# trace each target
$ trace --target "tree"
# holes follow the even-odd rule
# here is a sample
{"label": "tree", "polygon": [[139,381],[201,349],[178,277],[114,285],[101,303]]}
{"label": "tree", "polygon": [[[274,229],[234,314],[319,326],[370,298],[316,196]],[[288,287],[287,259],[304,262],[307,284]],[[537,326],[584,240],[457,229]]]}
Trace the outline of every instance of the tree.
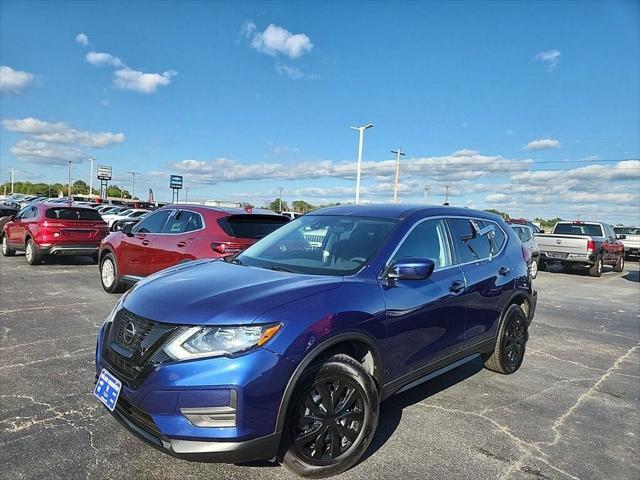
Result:
{"label": "tree", "polygon": [[499,211],[500,210],[492,209],[488,209],[484,211],[486,211],[503,217],[503,219],[508,220],[509,220],[510,217],[508,213]]}
{"label": "tree", "polygon": [[306,213],[315,209],[316,207],[309,203],[305,201],[301,200],[296,200],[292,202],[292,207],[294,212]]}
{"label": "tree", "polygon": [[114,185],[109,185],[107,189],[107,196],[109,197],[126,198],[131,198],[130,194],[127,190],[121,189],[118,185],[112,184]]}
{"label": "tree", "polygon": [[290,209],[289,208],[287,204],[284,200],[282,200],[280,205],[280,199],[275,199],[275,200],[268,204],[267,207],[269,209],[279,213],[282,211],[287,211]]}

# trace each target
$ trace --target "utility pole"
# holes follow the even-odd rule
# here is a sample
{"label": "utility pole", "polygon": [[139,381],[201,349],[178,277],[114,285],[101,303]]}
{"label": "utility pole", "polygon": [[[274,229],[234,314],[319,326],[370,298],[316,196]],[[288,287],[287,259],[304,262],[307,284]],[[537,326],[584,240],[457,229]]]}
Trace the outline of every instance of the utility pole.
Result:
{"label": "utility pole", "polygon": [[277,213],[281,213],[282,211],[282,196],[283,188],[281,187],[279,187],[279,212]]}
{"label": "utility pole", "polygon": [[450,187],[449,185],[445,185],[445,200],[444,204],[447,205],[448,205],[449,201],[448,200],[449,189]]}
{"label": "utility pole", "polygon": [[188,203],[188,198],[189,188],[187,185],[185,188],[185,203]]}
{"label": "utility pole", "polygon": [[70,160],[68,160],[68,193],[67,197],[69,202],[73,201],[72,200],[71,187],[71,169],[72,161]]}
{"label": "utility pole", "polygon": [[90,173],[89,192],[89,193],[90,198],[93,194],[93,169],[95,158],[93,157],[89,157],[90,163]]}
{"label": "utility pole", "polygon": [[430,185],[428,184],[426,184],[424,188],[424,203],[427,204],[427,198],[428,192],[430,188]]}
{"label": "utility pole", "polygon": [[11,168],[10,182],[11,184],[11,194],[15,193],[14,192],[14,168]]}
{"label": "utility pole", "polygon": [[363,150],[364,131],[369,128],[371,128],[375,125],[371,123],[366,125],[358,127],[349,127],[352,129],[359,131],[358,156],[357,165],[356,182],[356,186],[355,205],[359,204],[360,191],[361,171],[362,156]]}
{"label": "utility pole", "polygon": [[133,200],[135,188],[135,175],[139,175],[140,173],[141,172],[130,171],[126,172],[132,175],[132,190],[130,196],[132,200]]}
{"label": "utility pole", "polygon": [[397,155],[396,164],[396,168],[394,185],[394,189],[393,202],[394,204],[398,203],[398,188],[399,184],[400,166],[400,158],[406,154],[402,152],[399,146],[396,151],[392,151],[390,152]]}

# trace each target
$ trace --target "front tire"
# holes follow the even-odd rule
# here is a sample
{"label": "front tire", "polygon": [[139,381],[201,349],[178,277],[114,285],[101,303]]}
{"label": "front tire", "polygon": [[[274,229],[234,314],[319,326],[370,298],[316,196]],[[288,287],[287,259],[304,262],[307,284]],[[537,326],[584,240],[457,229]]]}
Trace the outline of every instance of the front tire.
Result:
{"label": "front tire", "polygon": [[14,249],[10,248],[8,243],[8,239],[6,235],[2,235],[2,255],[6,257],[10,257],[15,255],[16,251]]}
{"label": "front tire", "polygon": [[624,254],[622,254],[621,256],[620,254],[618,261],[614,267],[613,266],[613,271],[618,273],[623,271],[624,269],[625,260],[624,259]]}
{"label": "front tire", "polygon": [[511,374],[517,371],[523,362],[528,338],[528,324],[527,319],[522,309],[519,305],[513,304],[508,308],[503,316],[503,320],[500,325],[498,331],[495,348],[491,355],[485,356],[485,368],[501,374]]}
{"label": "front tire", "polygon": [[379,395],[374,380],[361,364],[349,356],[340,354],[332,357],[322,364],[314,364],[304,373],[297,386],[289,408],[283,439],[285,449],[283,463],[289,470],[298,475],[310,478],[323,478],[339,474],[351,468],[363,455],[371,442],[377,428],[379,413]]}
{"label": "front tire", "polygon": [[32,239],[28,239],[26,244],[25,251],[25,256],[26,260],[29,265],[39,265],[42,261],[42,256],[39,251],[35,243]]}
{"label": "front tire", "polygon": [[100,263],[100,277],[102,286],[105,291],[109,293],[121,293],[125,291],[126,285],[120,277],[116,262],[113,254],[107,252],[103,257]]}
{"label": "front tire", "polygon": [[588,269],[589,276],[594,277],[601,277],[602,273],[603,265],[603,261],[602,256],[598,256],[598,257],[595,263]]}

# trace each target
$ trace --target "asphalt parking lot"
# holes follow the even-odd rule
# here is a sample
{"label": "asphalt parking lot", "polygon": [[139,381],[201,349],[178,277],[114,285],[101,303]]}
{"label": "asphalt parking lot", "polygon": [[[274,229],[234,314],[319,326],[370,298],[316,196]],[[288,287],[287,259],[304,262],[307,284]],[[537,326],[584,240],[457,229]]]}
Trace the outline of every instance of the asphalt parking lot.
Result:
{"label": "asphalt parking lot", "polygon": [[[629,262],[623,274],[606,270],[602,278],[592,278],[583,273],[554,270],[538,274],[539,301],[524,365],[514,376],[502,376],[482,369],[481,362],[473,362],[384,402],[378,432],[364,460],[341,477],[353,479],[497,479],[640,479],[640,274],[637,262]],[[171,458],[151,448],[124,430],[90,394],[93,386],[95,333],[117,298],[102,291],[96,266],[86,261],[60,259],[38,267],[29,267],[22,256],[0,259],[0,478],[61,478],[212,479],[295,478],[283,468],[265,462],[246,466],[189,463]]]}

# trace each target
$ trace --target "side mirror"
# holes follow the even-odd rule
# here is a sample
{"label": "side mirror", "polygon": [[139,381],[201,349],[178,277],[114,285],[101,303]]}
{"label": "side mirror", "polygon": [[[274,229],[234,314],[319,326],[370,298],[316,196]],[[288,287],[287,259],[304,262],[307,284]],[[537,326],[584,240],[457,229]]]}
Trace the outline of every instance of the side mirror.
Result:
{"label": "side mirror", "polygon": [[623,240],[626,239],[626,235],[624,234],[616,234],[616,238],[619,240]]}
{"label": "side mirror", "polygon": [[544,229],[540,229],[540,233],[543,234],[545,233],[545,230]]}
{"label": "side mirror", "polygon": [[423,280],[429,278],[433,272],[436,264],[431,260],[425,258],[407,257],[398,260],[392,265],[387,276],[390,279],[405,280]]}
{"label": "side mirror", "polygon": [[134,224],[132,223],[124,223],[126,224],[122,225],[121,230],[124,234],[128,236],[132,236],[132,230],[134,226]]}

